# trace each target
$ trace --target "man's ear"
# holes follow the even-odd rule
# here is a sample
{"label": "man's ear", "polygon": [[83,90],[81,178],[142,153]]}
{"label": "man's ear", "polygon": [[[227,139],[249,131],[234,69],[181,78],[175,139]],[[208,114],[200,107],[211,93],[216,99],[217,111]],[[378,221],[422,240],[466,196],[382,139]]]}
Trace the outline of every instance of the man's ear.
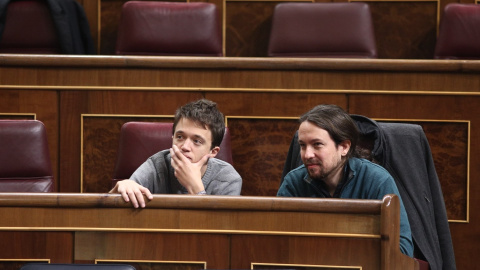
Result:
{"label": "man's ear", "polygon": [[351,141],[349,140],[346,140],[342,141],[339,145],[342,149],[341,153],[342,157],[346,156],[348,153],[350,149],[351,145]]}
{"label": "man's ear", "polygon": [[218,153],[220,151],[220,147],[217,146],[215,147],[214,148],[210,150],[210,154],[214,155],[211,157],[215,157]]}

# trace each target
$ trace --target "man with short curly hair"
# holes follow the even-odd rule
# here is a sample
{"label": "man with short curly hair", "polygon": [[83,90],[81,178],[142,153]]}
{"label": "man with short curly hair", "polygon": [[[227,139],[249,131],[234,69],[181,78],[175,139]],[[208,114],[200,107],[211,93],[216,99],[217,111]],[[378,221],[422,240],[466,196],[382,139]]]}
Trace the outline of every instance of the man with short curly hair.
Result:
{"label": "man with short curly hair", "polygon": [[230,164],[221,160],[214,158],[220,150],[219,146],[222,142],[225,130],[224,116],[218,109],[216,103],[205,99],[200,99],[178,108],[175,114],[173,129],[173,143],[172,148],[158,152],[149,158],[133,173],[130,179],[119,181],[109,193],[120,193],[126,202],[131,201],[134,207],[145,207],[144,194],[149,200],[153,198],[152,193],[169,194],[222,195],[240,195],[242,183],[241,177]]}

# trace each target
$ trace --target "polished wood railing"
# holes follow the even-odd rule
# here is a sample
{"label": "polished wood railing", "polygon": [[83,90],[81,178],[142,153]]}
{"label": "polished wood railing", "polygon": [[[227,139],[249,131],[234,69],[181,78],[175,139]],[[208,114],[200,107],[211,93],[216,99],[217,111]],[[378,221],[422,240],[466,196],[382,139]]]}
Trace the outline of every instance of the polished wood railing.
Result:
{"label": "polished wood railing", "polygon": [[126,262],[133,264],[162,265],[163,269],[171,269],[175,267],[219,269],[305,268],[326,269],[416,269],[417,263],[412,259],[402,254],[399,249],[399,197],[387,195],[383,200],[364,200],[221,196],[155,195],[144,209],[134,209],[117,194],[47,194],[5,193],[0,195],[0,235],[6,240],[0,249],[2,269],[8,269],[8,263],[34,261],[90,263]]}

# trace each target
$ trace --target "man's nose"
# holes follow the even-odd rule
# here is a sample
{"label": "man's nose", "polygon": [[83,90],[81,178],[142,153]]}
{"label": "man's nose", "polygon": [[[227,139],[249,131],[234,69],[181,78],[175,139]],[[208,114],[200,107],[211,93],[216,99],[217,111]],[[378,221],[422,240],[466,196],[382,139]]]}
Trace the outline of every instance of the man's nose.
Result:
{"label": "man's nose", "polygon": [[180,148],[183,151],[190,151],[191,148],[191,144],[193,142],[189,139],[188,139],[184,140],[184,141]]}
{"label": "man's nose", "polygon": [[304,157],[307,159],[313,158],[314,156],[314,152],[312,147],[308,146],[307,146],[304,151]]}

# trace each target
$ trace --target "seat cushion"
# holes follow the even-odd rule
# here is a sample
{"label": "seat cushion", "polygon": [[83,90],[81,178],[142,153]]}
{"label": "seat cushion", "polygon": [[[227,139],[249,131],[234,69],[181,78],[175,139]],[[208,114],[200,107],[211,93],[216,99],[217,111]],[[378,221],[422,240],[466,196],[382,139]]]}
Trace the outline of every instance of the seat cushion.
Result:
{"label": "seat cushion", "polygon": [[281,3],[276,6],[274,12],[268,50],[268,56],[297,57],[340,57],[373,58],[377,57],[373,26],[369,6],[365,3]]}
{"label": "seat cushion", "polygon": [[116,54],[140,55],[178,55],[201,56],[223,56],[222,41],[222,37],[218,12],[216,6],[210,3],[191,3],[131,1],[125,3],[122,9],[122,15],[118,30],[118,34],[116,48]]}

